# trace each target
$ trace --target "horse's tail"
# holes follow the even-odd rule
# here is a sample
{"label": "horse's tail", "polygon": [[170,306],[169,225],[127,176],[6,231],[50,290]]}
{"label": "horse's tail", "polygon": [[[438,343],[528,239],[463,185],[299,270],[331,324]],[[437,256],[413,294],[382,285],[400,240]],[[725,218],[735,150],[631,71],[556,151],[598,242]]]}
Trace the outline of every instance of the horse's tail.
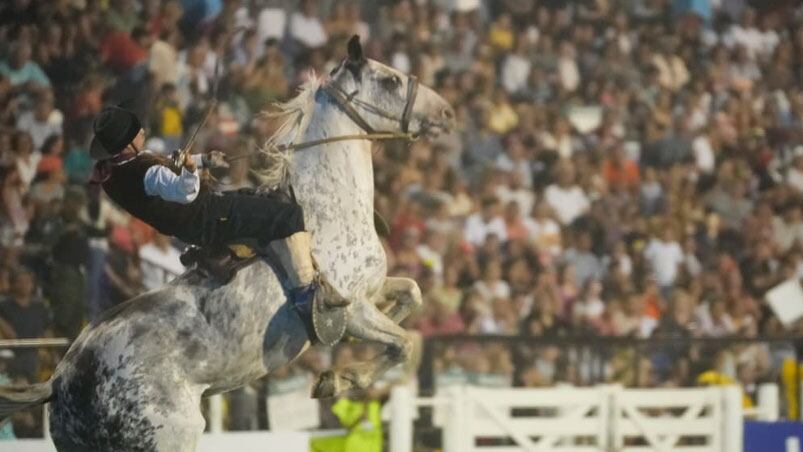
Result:
{"label": "horse's tail", "polygon": [[52,385],[50,380],[46,382],[30,385],[12,385],[0,386],[0,424],[4,423],[9,417],[18,411],[46,403],[52,398]]}

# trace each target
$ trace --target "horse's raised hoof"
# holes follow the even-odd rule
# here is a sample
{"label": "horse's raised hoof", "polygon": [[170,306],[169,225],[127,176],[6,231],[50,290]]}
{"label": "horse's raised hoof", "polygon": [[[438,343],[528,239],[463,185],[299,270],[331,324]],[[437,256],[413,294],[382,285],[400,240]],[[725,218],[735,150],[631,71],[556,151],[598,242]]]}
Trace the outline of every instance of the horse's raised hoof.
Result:
{"label": "horse's raised hoof", "polygon": [[327,370],[320,375],[314,385],[312,391],[312,398],[320,399],[321,398],[329,398],[334,397],[337,393],[337,384],[338,376],[331,370]]}

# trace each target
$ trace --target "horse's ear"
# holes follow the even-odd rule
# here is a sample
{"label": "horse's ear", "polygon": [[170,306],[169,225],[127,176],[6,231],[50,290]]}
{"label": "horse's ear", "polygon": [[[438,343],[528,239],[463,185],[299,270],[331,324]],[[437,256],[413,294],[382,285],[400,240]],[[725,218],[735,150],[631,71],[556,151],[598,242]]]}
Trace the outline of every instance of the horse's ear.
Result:
{"label": "horse's ear", "polygon": [[347,46],[348,54],[348,58],[349,62],[354,63],[361,64],[364,60],[363,52],[359,36],[355,34],[348,42]]}

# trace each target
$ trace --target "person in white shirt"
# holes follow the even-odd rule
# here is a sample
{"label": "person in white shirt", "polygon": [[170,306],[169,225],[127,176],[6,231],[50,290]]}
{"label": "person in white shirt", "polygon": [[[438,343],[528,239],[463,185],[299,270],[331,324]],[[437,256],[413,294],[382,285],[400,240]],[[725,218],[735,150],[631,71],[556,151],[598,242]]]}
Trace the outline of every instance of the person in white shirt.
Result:
{"label": "person in white shirt", "polygon": [[552,208],[563,225],[568,225],[588,210],[590,206],[590,201],[582,188],[575,184],[575,172],[568,162],[564,162],[559,166],[557,175],[558,183],[549,185],[544,192],[544,197],[546,201]]}
{"label": "person in white shirt", "polygon": [[561,230],[560,226],[551,216],[551,208],[545,201],[541,201],[536,204],[531,220],[524,223],[529,229],[531,241],[541,250],[545,250],[554,257],[558,256],[562,252],[561,235]]}
{"label": "person in white shirt", "polygon": [[507,205],[511,201],[516,203],[522,216],[529,217],[535,200],[535,195],[533,191],[523,187],[521,174],[515,171],[511,172],[503,172],[504,176],[510,183],[500,183],[495,190],[496,195],[503,205]]}
{"label": "person in white shirt", "polygon": [[527,55],[527,42],[523,39],[519,39],[516,45],[514,52],[509,53],[502,64],[501,73],[501,84],[510,95],[522,91],[526,88],[531,69],[531,63]]}
{"label": "person in white shirt", "polygon": [[674,282],[678,274],[679,267],[684,261],[684,254],[682,248],[675,239],[673,230],[669,227],[665,227],[661,233],[660,237],[654,237],[649,243],[644,252],[646,258],[650,264],[653,272],[654,277],[659,286],[663,288],[670,287]]}
{"label": "person in white shirt", "polygon": [[473,214],[466,219],[464,230],[464,239],[475,246],[481,246],[486,240],[487,236],[494,235],[502,242],[507,241],[507,233],[505,223],[503,218],[500,214],[500,206],[499,201],[494,197],[483,199],[482,204],[481,211]]}
{"label": "person in white shirt", "polygon": [[318,17],[315,6],[315,2],[308,0],[302,0],[300,7],[300,11],[296,11],[291,15],[289,27],[289,33],[291,37],[303,45],[308,48],[317,48],[326,44],[328,37],[322,23]]}
{"label": "person in white shirt", "polygon": [[20,115],[16,123],[16,128],[29,133],[33,141],[34,148],[38,151],[49,136],[54,135],[62,135],[63,114],[54,107],[52,94],[48,93],[43,93],[38,96],[34,109]]}
{"label": "person in white shirt", "polygon": [[786,181],[789,185],[800,193],[803,193],[803,151],[801,154],[796,156],[794,160],[793,165],[788,169],[786,177]]}
{"label": "person in white shirt", "polygon": [[706,130],[695,138],[692,143],[692,148],[697,168],[702,174],[712,174],[715,168],[716,158],[711,141],[711,129],[706,127]]}

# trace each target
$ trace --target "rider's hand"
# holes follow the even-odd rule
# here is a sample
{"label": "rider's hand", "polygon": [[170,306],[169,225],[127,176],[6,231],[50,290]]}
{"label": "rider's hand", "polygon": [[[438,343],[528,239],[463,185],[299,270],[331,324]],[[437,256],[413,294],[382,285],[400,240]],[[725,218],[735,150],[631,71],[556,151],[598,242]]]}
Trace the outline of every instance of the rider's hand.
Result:
{"label": "rider's hand", "polygon": [[195,161],[189,153],[187,153],[184,158],[183,167],[187,169],[190,172],[195,172],[197,168],[196,162]]}
{"label": "rider's hand", "polygon": [[213,150],[203,156],[203,163],[206,168],[213,169],[225,169],[229,168],[229,164],[226,160],[225,154],[222,152],[217,150]]}

